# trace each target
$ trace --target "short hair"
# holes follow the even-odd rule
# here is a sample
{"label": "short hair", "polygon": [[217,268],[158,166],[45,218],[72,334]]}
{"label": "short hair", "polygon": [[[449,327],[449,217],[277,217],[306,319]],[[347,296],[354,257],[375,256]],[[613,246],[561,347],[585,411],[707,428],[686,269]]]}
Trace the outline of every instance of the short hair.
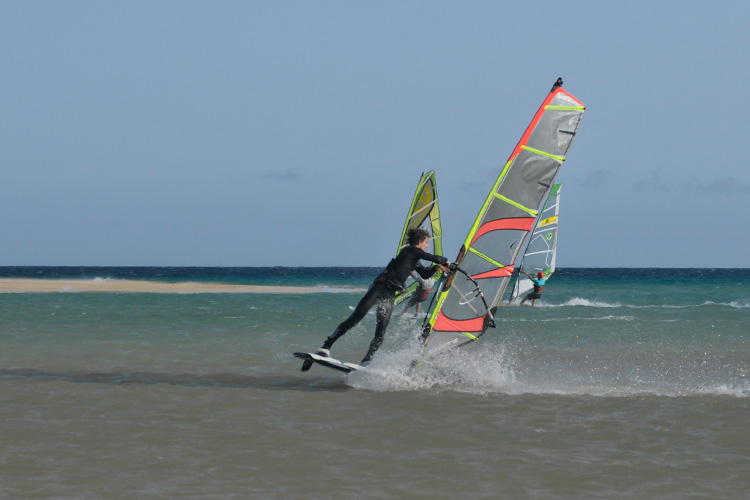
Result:
{"label": "short hair", "polygon": [[411,228],[408,233],[408,241],[409,245],[416,246],[426,238],[430,237],[429,233],[425,230],[421,228]]}

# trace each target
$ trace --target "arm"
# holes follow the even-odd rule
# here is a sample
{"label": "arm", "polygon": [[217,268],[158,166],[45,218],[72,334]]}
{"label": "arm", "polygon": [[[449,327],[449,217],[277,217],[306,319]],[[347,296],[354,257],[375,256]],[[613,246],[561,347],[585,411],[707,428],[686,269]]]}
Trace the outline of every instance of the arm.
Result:
{"label": "arm", "polygon": [[441,267],[437,265],[426,268],[418,264],[416,269],[414,273],[420,275],[418,281],[422,282],[422,279],[426,279],[431,278],[437,271]]}
{"label": "arm", "polygon": [[422,250],[419,259],[429,260],[437,264],[428,269],[425,268],[417,263],[417,271],[425,278],[429,278],[439,270],[441,270],[446,273],[450,272],[448,266],[452,265],[449,260],[442,256],[433,255],[423,251]]}
{"label": "arm", "polygon": [[422,260],[426,260],[442,265],[449,265],[450,261],[446,258],[442,256],[438,256],[422,251],[421,250],[421,254],[417,257]]}

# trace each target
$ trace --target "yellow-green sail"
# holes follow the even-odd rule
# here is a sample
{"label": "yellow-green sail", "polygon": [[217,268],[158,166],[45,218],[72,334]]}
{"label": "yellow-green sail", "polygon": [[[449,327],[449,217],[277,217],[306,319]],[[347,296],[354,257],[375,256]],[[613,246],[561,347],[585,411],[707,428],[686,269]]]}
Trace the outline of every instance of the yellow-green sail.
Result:
{"label": "yellow-green sail", "polygon": [[[410,229],[421,228],[427,231],[431,236],[430,245],[426,251],[435,255],[443,255],[442,246],[442,235],[435,175],[433,171],[422,174],[407,215],[396,254],[408,245],[408,233]],[[418,287],[418,282],[409,283],[403,292],[397,294],[395,303],[399,304],[413,295]],[[439,270],[431,277],[437,281],[443,273]]]}

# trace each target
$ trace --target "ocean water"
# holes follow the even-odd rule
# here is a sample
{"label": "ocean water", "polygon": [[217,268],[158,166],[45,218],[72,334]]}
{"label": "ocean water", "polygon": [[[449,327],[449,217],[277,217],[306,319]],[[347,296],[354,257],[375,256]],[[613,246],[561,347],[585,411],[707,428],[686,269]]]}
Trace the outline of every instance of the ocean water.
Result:
{"label": "ocean water", "polygon": [[[363,268],[0,268],[0,277],[166,280],[297,286],[326,285],[325,293],[276,294],[0,293],[0,499],[112,499],[479,498],[617,498],[750,498],[750,290],[750,270],[700,269],[561,269],[549,281],[536,307],[500,307],[496,327],[474,344],[412,371],[421,317],[393,317],[383,346],[368,370],[346,376],[316,365],[304,374],[291,352],[314,349],[349,313],[379,269]],[[357,363],[365,353],[375,327],[370,316],[335,344],[332,355]]]}

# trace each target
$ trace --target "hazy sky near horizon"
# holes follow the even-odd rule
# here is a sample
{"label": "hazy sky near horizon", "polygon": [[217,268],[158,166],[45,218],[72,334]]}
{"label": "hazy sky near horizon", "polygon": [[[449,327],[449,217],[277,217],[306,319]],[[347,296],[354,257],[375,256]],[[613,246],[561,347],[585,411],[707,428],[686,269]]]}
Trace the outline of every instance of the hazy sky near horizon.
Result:
{"label": "hazy sky near horizon", "polygon": [[304,266],[384,266],[393,255],[414,188],[422,171],[436,170],[447,258],[454,258],[491,185],[556,78],[588,108],[558,181],[563,183],[558,259],[559,267],[746,267],[750,236],[744,226],[750,194],[750,174],[746,160],[750,107],[744,93],[750,81],[750,2],[666,1],[616,2],[407,2],[291,1],[269,2],[85,1],[0,3],[0,163],[2,175],[0,265]]}

